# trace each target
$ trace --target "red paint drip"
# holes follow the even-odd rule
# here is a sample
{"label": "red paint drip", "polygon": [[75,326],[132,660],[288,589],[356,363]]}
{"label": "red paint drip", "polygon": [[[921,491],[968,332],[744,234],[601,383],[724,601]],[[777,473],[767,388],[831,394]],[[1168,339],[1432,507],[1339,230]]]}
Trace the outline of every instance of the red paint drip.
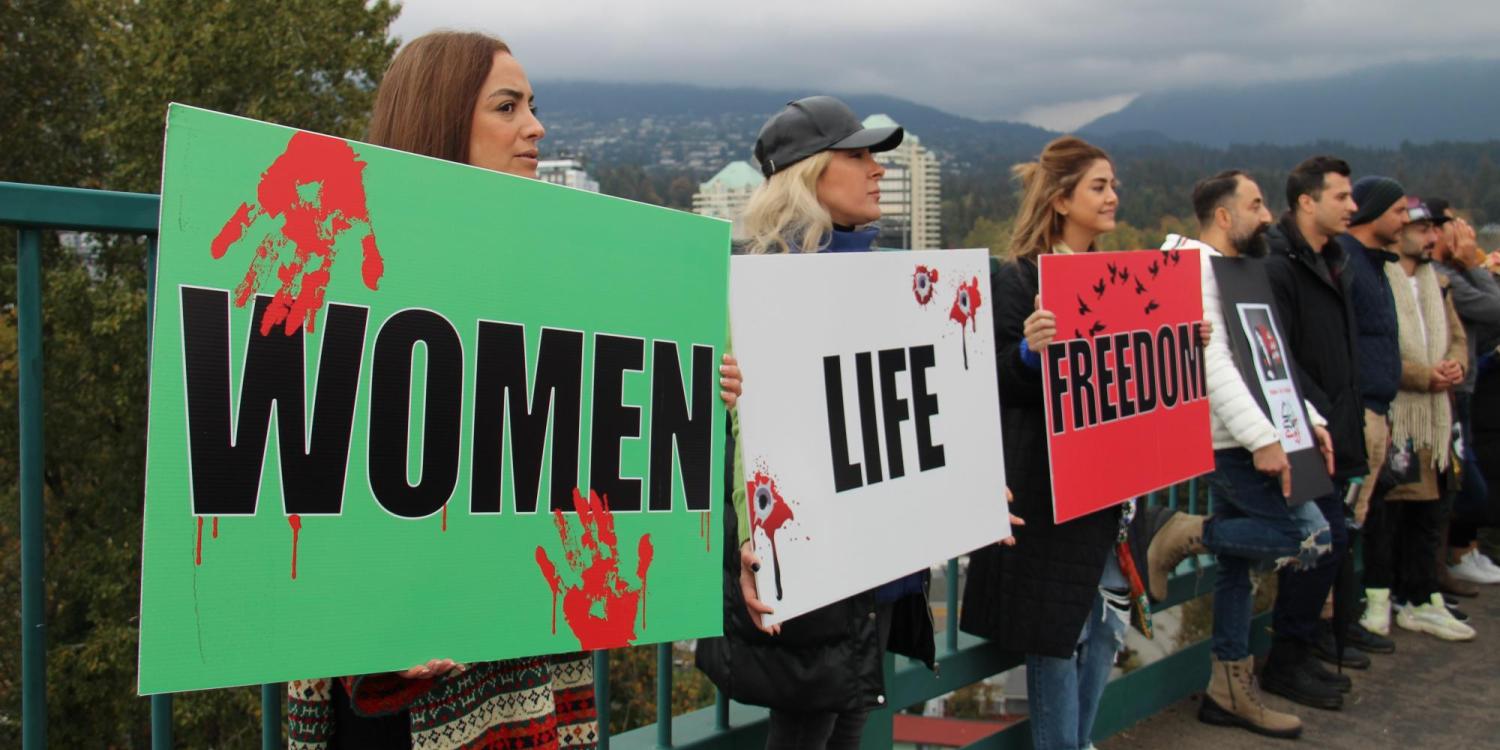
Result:
{"label": "red paint drip", "polygon": [[712,528],[711,517],[711,510],[704,512],[700,517],[700,535],[705,541],[705,551],[711,551]]}
{"label": "red paint drip", "polygon": [[196,519],[196,525],[195,564],[201,566],[202,558],[202,541],[203,519],[200,515]]}
{"label": "red paint drip", "polygon": [[212,538],[217,539],[219,534],[219,519],[217,516],[212,518]]}
{"label": "red paint drip", "polygon": [[950,319],[958,323],[961,331],[961,343],[963,347],[964,367],[968,370],[966,334],[971,326],[977,333],[977,312],[982,305],[982,301],[977,277],[972,277],[968,283],[959,285],[954,302],[950,310]]}
{"label": "red paint drip", "polygon": [[448,526],[448,505],[446,502],[442,508],[442,525],[441,530],[446,533]]}
{"label": "red paint drip", "polygon": [[535,555],[537,562],[552,592],[552,606],[551,633],[556,634],[557,603],[560,590],[561,580],[555,567],[542,546],[537,546]]}
{"label": "red paint drip", "polygon": [[297,576],[297,555],[299,536],[302,525],[300,515],[294,514],[288,516],[288,521],[292,531],[291,579],[295,580]]}
{"label": "red paint drip", "polygon": [[561,594],[565,620],[585,651],[630,645],[636,639],[635,616],[638,608],[643,606],[648,572],[654,556],[654,549],[647,534],[638,542],[636,575],[641,584],[634,591],[620,575],[618,546],[613,517],[605,497],[591,491],[587,500],[575,488],[574,506],[582,532],[574,539],[568,519],[560,510],[554,511],[554,520],[568,568],[581,581],[577,585],[565,584],[544,548],[538,547],[536,554],[538,565],[554,596]]}
{"label": "red paint drip", "polygon": [[[757,470],[754,476],[747,482],[748,506],[751,517],[752,529],[759,527],[766,533],[772,547],[773,569],[777,590],[777,599],[782,598],[782,591],[776,533],[786,522],[794,519],[794,515],[789,505],[780,494],[773,478],[766,472]],[[763,501],[767,507],[760,507]]]}
{"label": "red paint drip", "polygon": [[[283,219],[280,229],[272,229],[260,239],[234,299],[238,307],[249,303],[269,277],[280,284],[260,322],[260,333],[267,336],[278,324],[288,336],[301,327],[314,333],[317,313],[322,308],[335,254],[334,242],[349,229],[362,233],[362,281],[368,289],[376,290],[385,268],[370,224],[362,173],[366,166],[345,140],[300,131],[291,137],[284,152],[261,175],[255,203],[243,203],[210,244],[211,257],[222,258],[260,215]],[[280,251],[290,245],[292,256],[283,260]]]}
{"label": "red paint drip", "polygon": [[644,632],[646,624],[647,574],[654,556],[654,548],[648,535],[643,535],[638,544],[638,555],[637,576],[641,582],[640,593],[641,627]]}

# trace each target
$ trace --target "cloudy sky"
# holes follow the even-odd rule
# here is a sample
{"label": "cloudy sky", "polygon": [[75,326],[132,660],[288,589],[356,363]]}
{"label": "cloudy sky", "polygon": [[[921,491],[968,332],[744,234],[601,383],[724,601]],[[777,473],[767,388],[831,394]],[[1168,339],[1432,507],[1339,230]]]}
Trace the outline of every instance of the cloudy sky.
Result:
{"label": "cloudy sky", "polygon": [[1065,130],[1121,107],[1141,92],[1321,77],[1371,65],[1447,57],[1500,57],[1500,7],[1491,0],[1439,0],[1423,3],[1382,0],[1265,0],[1230,4],[1209,0],[911,0],[718,2],[698,0],[560,0],[528,3],[462,0],[408,0],[394,31],[405,40],[437,28],[480,29],[506,38],[534,81],[570,79],[803,88],[852,93],[885,93],[980,119],[1013,119]]}

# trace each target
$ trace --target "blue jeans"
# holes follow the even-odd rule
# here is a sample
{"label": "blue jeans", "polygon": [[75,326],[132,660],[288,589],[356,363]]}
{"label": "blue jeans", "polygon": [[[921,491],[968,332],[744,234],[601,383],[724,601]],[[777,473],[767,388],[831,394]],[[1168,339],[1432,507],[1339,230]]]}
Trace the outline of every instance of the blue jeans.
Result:
{"label": "blue jeans", "polygon": [[1217,557],[1218,571],[1215,586],[1212,651],[1221,661],[1238,661],[1248,656],[1252,604],[1250,570],[1289,566],[1309,568],[1331,548],[1330,528],[1316,504],[1309,502],[1289,507],[1281,491],[1279,479],[1255,470],[1252,453],[1243,449],[1215,450],[1215,471],[1207,480],[1216,497],[1215,513],[1205,522],[1203,544]]}
{"label": "blue jeans", "polygon": [[1081,632],[1075,655],[1070,658],[1057,658],[1031,654],[1026,655],[1026,675],[1033,747],[1037,750],[1080,750],[1089,746],[1095,718],[1117,654],[1123,643],[1128,611],[1119,613],[1099,595]]}
{"label": "blue jeans", "polygon": [[1345,508],[1342,497],[1348,486],[1348,481],[1335,480],[1335,492],[1312,501],[1328,521],[1332,547],[1330,554],[1324,557],[1312,568],[1284,567],[1279,571],[1278,589],[1272,617],[1272,629],[1277,636],[1310,643],[1317,638],[1320,614],[1349,548],[1350,536]]}

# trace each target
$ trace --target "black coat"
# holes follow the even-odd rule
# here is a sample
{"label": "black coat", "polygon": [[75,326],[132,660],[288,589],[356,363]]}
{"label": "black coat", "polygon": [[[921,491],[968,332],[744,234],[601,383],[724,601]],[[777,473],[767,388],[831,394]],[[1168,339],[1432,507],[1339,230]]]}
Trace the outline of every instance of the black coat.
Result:
{"label": "black coat", "polygon": [[1491,467],[1500,467],[1500,368],[1492,368],[1478,375],[1471,404],[1472,444],[1479,466],[1483,467],[1488,493],[1484,507],[1472,520],[1488,525],[1500,525],[1500,476],[1491,473]]}
{"label": "black coat", "polygon": [[[1110,508],[1058,525],[1054,522],[1041,371],[1031,369],[1020,358],[1023,322],[1032,313],[1040,282],[1036,260],[1021,260],[1004,264],[991,273],[992,304],[1007,485],[1014,494],[1012,512],[1026,521],[1012,531],[1018,543],[1012,547],[988,546],[971,553],[960,626],[964,631],[1000,642],[1008,651],[1064,658],[1071,655],[1095,600],[1108,555],[1113,554],[1120,516],[1118,508]],[[1142,549],[1136,560],[1146,560]]]}
{"label": "black coat", "polygon": [[1385,270],[1385,264],[1398,261],[1394,254],[1380,248],[1368,248],[1351,235],[1345,234],[1335,238],[1348,258],[1347,265],[1351,295],[1350,300],[1357,332],[1358,369],[1363,407],[1384,416],[1399,391],[1402,366],[1399,346],[1398,323],[1393,295]]}
{"label": "black coat", "polygon": [[[783,710],[805,712],[843,712],[881,706],[886,702],[883,669],[883,651],[879,646],[874,590],[867,591],[784,622],[779,636],[768,635],[757,629],[749,618],[739,584],[740,563],[736,512],[728,511],[725,515],[723,570],[724,637],[699,640],[694,662],[731,700]],[[927,582],[924,577],[924,593],[905,596],[893,604],[888,650],[919,660],[935,669],[934,621],[926,598]],[[732,434],[726,439],[726,501],[731,496],[735,446]]]}
{"label": "black coat", "polygon": [[1337,242],[1330,240],[1321,250],[1322,263],[1318,263],[1319,254],[1309,246],[1289,213],[1268,233],[1271,251],[1266,261],[1267,273],[1298,373],[1297,382],[1304,395],[1327,420],[1335,451],[1335,479],[1344,480],[1369,473],[1363,433],[1364,417],[1359,375],[1358,329],[1352,303],[1350,259]]}

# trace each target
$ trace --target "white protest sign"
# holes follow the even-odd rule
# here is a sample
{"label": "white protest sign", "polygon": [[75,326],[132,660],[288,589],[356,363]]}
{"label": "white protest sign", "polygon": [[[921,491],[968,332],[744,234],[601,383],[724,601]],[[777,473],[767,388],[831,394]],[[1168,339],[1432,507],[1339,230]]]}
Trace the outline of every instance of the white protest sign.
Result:
{"label": "white protest sign", "polygon": [[981,250],[735,256],[731,261],[731,343],[745,376],[745,395],[739,400],[740,442],[748,494],[750,534],[762,565],[757,580],[761,598],[776,610],[767,623],[781,622],[1004,538],[1008,533],[987,253]]}

